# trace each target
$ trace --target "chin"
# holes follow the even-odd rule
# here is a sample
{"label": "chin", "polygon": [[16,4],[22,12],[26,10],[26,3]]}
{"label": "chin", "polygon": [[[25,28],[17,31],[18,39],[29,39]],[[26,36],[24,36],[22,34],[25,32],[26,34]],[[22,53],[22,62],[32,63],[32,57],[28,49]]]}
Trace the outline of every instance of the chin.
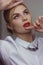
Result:
{"label": "chin", "polygon": [[32,33],[32,30],[27,30],[29,31],[20,32],[24,34],[27,33]]}
{"label": "chin", "polygon": [[21,34],[30,33],[33,31],[31,30],[25,30],[23,31],[16,31],[17,34]]}

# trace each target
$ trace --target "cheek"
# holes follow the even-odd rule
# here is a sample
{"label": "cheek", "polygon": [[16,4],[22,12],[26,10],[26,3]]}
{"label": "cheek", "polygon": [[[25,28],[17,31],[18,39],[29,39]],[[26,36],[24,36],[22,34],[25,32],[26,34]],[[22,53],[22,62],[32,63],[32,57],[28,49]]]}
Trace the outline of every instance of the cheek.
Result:
{"label": "cheek", "polygon": [[25,30],[21,24],[19,25],[16,26],[16,24],[13,28],[14,31],[18,33],[26,33],[30,31],[31,30]]}
{"label": "cheek", "polygon": [[22,33],[26,30],[23,28],[23,24],[19,22],[20,23],[13,23],[13,30],[18,33]]}
{"label": "cheek", "polygon": [[14,19],[12,23],[14,27],[16,27],[22,25],[22,21],[19,19],[15,20]]}
{"label": "cheek", "polygon": [[23,30],[22,26],[18,25],[18,26],[13,27],[14,31],[18,32],[16,33],[21,33]]}
{"label": "cheek", "polygon": [[14,24],[12,25],[18,26],[22,25],[23,21],[22,23],[22,18],[20,17],[17,19],[13,19],[12,23]]}
{"label": "cheek", "polygon": [[13,19],[12,26],[13,24],[13,29],[18,30],[20,30],[22,27],[22,22],[20,20],[16,20],[14,21]]}

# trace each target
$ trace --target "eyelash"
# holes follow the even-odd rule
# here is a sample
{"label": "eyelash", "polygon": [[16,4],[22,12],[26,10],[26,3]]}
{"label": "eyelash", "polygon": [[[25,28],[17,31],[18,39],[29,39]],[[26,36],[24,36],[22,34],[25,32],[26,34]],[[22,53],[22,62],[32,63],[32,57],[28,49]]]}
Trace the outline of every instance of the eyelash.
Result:
{"label": "eyelash", "polygon": [[29,12],[27,11],[23,13],[29,14]]}
{"label": "eyelash", "polygon": [[19,14],[18,14],[13,17],[15,19],[17,19],[19,16]]}
{"label": "eyelash", "polygon": [[[21,15],[17,14],[12,18],[14,19],[18,19],[18,17],[21,17],[19,16]],[[27,11],[25,11],[24,14],[28,15],[30,13]]]}

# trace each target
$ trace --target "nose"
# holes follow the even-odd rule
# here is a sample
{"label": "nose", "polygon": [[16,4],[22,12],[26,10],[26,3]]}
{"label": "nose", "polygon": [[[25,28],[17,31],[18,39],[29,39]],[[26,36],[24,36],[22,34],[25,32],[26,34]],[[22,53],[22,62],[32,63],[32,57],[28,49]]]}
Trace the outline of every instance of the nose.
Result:
{"label": "nose", "polygon": [[23,22],[26,21],[27,21],[27,17],[24,15],[21,17],[23,18]]}

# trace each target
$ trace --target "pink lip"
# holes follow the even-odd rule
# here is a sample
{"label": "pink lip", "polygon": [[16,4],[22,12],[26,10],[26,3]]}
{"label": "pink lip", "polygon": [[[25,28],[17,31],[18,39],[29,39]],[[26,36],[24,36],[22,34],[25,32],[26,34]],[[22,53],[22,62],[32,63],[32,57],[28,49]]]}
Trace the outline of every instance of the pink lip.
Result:
{"label": "pink lip", "polygon": [[28,22],[24,24],[23,27],[29,27],[30,25],[30,23]]}

